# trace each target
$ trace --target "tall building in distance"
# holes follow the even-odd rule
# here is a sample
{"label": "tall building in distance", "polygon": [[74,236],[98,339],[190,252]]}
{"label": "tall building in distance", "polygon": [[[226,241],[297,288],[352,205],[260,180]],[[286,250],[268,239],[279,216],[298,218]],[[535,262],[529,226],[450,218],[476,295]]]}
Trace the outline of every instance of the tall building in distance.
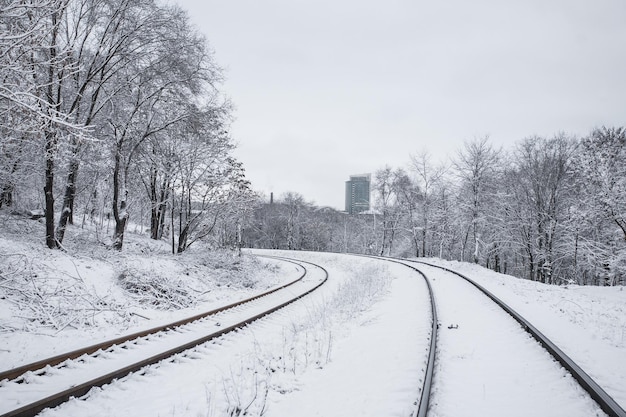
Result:
{"label": "tall building in distance", "polygon": [[354,214],[365,211],[370,210],[370,188],[371,174],[364,174],[360,175],[351,175],[349,181],[346,181],[345,204],[345,211],[350,214]]}

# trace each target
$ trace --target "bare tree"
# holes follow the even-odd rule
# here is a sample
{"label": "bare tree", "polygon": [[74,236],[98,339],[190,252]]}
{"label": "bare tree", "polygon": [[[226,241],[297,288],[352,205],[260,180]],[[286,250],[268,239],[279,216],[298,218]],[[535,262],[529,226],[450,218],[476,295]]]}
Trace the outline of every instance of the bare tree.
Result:
{"label": "bare tree", "polygon": [[233,146],[225,131],[211,132],[200,132],[209,135],[203,139],[189,141],[184,147],[186,151],[177,158],[179,177],[173,184],[172,195],[177,197],[178,203],[171,209],[177,211],[179,231],[176,252],[181,253],[187,249],[192,243],[209,235],[214,231],[219,221],[228,211],[232,196],[245,185],[241,165],[230,156],[230,152]]}
{"label": "bare tree", "polygon": [[406,172],[402,169],[398,169],[394,172],[393,187],[397,201],[398,207],[402,215],[402,222],[411,242],[412,248],[412,252],[415,256],[419,256],[420,240],[418,211],[421,203],[420,201],[422,196],[419,187],[414,183]]}
{"label": "bare tree", "polygon": [[602,127],[593,131],[590,135],[582,139],[575,161],[575,168],[580,177],[578,184],[579,198],[573,220],[576,228],[575,245],[575,269],[595,281],[611,285],[626,282],[626,130],[622,127]]}
{"label": "bare tree", "polygon": [[382,224],[382,233],[379,256],[389,254],[393,240],[393,236],[395,231],[394,222],[394,215],[393,210],[395,203],[395,198],[392,187],[393,177],[393,172],[391,167],[387,166],[379,170],[375,174],[374,183],[375,199],[376,203],[375,206],[382,219],[379,223]]}
{"label": "bare tree", "polygon": [[416,155],[411,155],[412,169],[416,178],[416,182],[421,194],[419,199],[420,205],[420,213],[421,251],[417,256],[428,256],[432,254],[429,239],[432,232],[431,213],[434,200],[434,193],[436,185],[443,177],[447,169],[445,166],[433,166],[430,160],[430,155],[424,151]]}
{"label": "bare tree", "polygon": [[166,219],[172,190],[174,182],[179,174],[177,161],[183,135],[179,135],[176,129],[171,129],[167,135],[157,135],[147,142],[145,146],[141,148],[136,165],[140,179],[150,204],[150,237],[155,240],[161,239],[164,235]]}
{"label": "bare tree", "polygon": [[593,131],[588,137],[582,140],[579,163],[585,182],[586,191],[595,194],[600,207],[607,218],[614,222],[617,227],[621,230],[624,240],[626,240],[626,129],[622,127],[614,128],[602,127]]}
{"label": "bare tree", "polygon": [[292,250],[297,249],[301,249],[300,241],[302,236],[302,230],[301,226],[304,222],[305,216],[304,218],[303,213],[307,204],[302,195],[294,192],[288,192],[282,197],[285,215],[284,213],[285,220],[287,249]]}
{"label": "bare tree", "polygon": [[[87,127],[104,123],[104,118],[99,115],[111,108],[111,101],[115,99],[121,85],[117,81],[116,76],[121,72],[125,71],[142,36],[144,20],[135,18],[153,7],[152,1],[112,0],[71,0],[64,16],[62,38],[68,52],[68,59],[74,70],[61,86],[65,99],[63,103],[62,110],[75,125]],[[78,176],[85,144],[90,142],[81,136],[73,135],[69,143],[67,172],[61,213],[56,231],[56,241],[62,243],[67,225],[73,223],[74,203],[76,197]]]}
{"label": "bare tree", "polygon": [[548,283],[554,283],[555,253],[555,245],[561,231],[560,224],[564,216],[563,211],[566,207],[567,187],[571,184],[569,170],[575,143],[564,135],[560,135],[548,140],[537,137],[526,138],[517,148],[516,157],[517,166],[515,186],[519,188],[519,194],[522,198],[531,222],[522,226],[529,263],[529,273],[532,279]]}
{"label": "bare tree", "polygon": [[465,249],[468,236],[471,235],[474,248],[472,256],[473,263],[478,263],[480,259],[480,248],[486,244],[483,240],[489,224],[488,213],[488,205],[494,192],[499,154],[489,143],[489,137],[485,136],[465,143],[463,149],[458,152],[453,164],[456,174],[460,181],[459,187],[461,212],[468,218],[463,246],[462,259],[465,260]]}
{"label": "bare tree", "polygon": [[117,95],[115,105],[108,117],[106,133],[112,146],[113,166],[113,213],[116,225],[113,246],[118,249],[122,248],[124,232],[129,216],[128,208],[129,176],[139,150],[150,138],[165,132],[175,125],[189,120],[200,106],[216,107],[211,102],[216,100],[218,95],[213,85],[220,80],[219,71],[206,48],[204,38],[190,28],[186,14],[174,7],[163,7],[149,9],[134,20],[143,28],[130,63],[124,72],[116,75],[118,83],[123,86]]}
{"label": "bare tree", "polygon": [[3,79],[0,89],[0,96],[3,100],[6,112],[13,113],[18,109],[25,112],[24,118],[32,128],[41,131],[44,161],[44,188],[46,231],[46,245],[50,248],[56,248],[58,244],[55,238],[54,209],[54,184],[56,156],[61,139],[82,134],[68,119],[62,110],[63,96],[62,85],[71,75],[74,70],[68,56],[70,52],[62,40],[63,20],[70,0],[55,0],[32,4],[27,2],[14,1],[9,3],[1,10],[3,23],[7,30],[0,38],[1,51],[0,56],[0,75]]}

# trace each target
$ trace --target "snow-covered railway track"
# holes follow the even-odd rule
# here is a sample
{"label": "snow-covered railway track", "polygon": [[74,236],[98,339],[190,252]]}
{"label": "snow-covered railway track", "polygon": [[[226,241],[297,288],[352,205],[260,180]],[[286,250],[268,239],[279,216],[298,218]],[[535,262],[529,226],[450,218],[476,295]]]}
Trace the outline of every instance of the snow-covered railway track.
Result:
{"label": "snow-covered railway track", "polygon": [[[456,271],[422,262],[402,261],[406,265],[417,269],[430,283],[437,304],[439,321],[434,375],[430,392],[430,406],[422,400],[418,415],[426,415],[426,406],[430,415],[442,416],[507,415],[530,415],[597,416],[626,417],[626,412],[590,377],[552,342],[519,314],[480,285]],[[423,395],[428,391],[425,380]]]}
{"label": "snow-covered railway track", "polygon": [[[186,351],[243,327],[288,305],[312,292],[326,282],[328,274],[323,267],[307,262],[279,257],[269,257],[297,264],[302,273],[297,279],[253,297],[173,323],[105,342],[0,373],[0,417],[34,416],[44,409],[55,407],[73,397],[81,397],[95,387],[100,387],[134,372],[142,372],[142,368],[163,361],[174,361],[177,354],[185,355]],[[305,264],[314,267],[308,269]]]}

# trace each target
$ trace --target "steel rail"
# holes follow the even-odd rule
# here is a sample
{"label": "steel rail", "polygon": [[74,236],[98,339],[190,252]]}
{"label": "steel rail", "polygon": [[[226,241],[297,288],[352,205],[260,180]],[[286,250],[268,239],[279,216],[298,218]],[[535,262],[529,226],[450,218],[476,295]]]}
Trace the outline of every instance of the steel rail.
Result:
{"label": "steel rail", "polygon": [[[311,293],[327,282],[329,274],[326,269],[319,265],[304,261],[296,261],[306,263],[321,269],[324,274],[323,280],[308,290],[280,304],[233,325],[224,328],[174,348],[127,366],[118,370],[72,387],[63,391],[13,410],[1,415],[0,417],[33,417],[46,408],[56,407],[72,398],[82,397],[95,387],[100,387],[138,371],[145,367],[162,361],[174,355],[178,354],[250,324],[255,321],[279,310]],[[291,285],[289,284],[268,292],[271,293]],[[306,273],[306,267],[305,272],[298,280],[302,279]],[[294,259],[289,261],[296,263]]]}
{"label": "steel rail", "polygon": [[454,270],[441,266],[422,261],[414,260],[406,260],[410,262],[422,264],[441,269],[456,275],[464,279],[475,287],[497,304],[511,316],[561,364],[576,380],[585,391],[592,397],[605,413],[611,417],[626,417],[626,411],[592,378],[554,343],[527,320],[513,309],[485,288],[470,278]]}
{"label": "steel rail", "polygon": [[424,273],[415,267],[406,263],[402,260],[387,257],[368,255],[352,254],[352,255],[396,263],[407,267],[415,271],[422,276],[426,284],[428,290],[431,307],[431,330],[429,350],[426,368],[418,406],[411,417],[426,417],[430,401],[431,390],[434,373],[434,368],[437,344],[438,327],[437,309],[433,290],[430,282]]}
{"label": "steel rail", "polygon": [[[15,379],[30,371],[35,372],[47,366],[55,366],[67,360],[75,359],[85,355],[93,354],[99,350],[105,350],[115,345],[121,344],[135,339],[178,327],[188,324],[197,320],[205,318],[266,296],[296,283],[302,280],[306,274],[306,268],[297,279],[254,296],[208,311],[201,313],[170,323],[145,330],[129,334],[68,352],[62,353],[58,355],[40,360],[4,371],[0,372],[0,381]],[[284,260],[303,268],[302,266],[287,258],[259,255],[261,257]]]}
{"label": "steel rail", "polygon": [[418,272],[423,278],[427,286],[431,303],[431,316],[432,320],[431,327],[431,333],[429,351],[425,375],[418,408],[412,417],[425,417],[427,416],[430,400],[430,396],[434,372],[434,368],[437,343],[437,335],[438,325],[437,310],[434,295],[430,281],[422,271],[410,265],[401,262],[397,262]]}

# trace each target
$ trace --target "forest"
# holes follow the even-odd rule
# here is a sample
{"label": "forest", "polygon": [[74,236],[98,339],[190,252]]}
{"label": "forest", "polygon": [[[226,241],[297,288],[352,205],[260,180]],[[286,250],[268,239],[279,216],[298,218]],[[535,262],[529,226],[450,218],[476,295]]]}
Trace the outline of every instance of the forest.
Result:
{"label": "forest", "polygon": [[511,150],[496,149],[486,136],[469,141],[447,163],[435,164],[426,152],[408,156],[407,167],[382,167],[373,176],[371,193],[374,204],[369,212],[351,216],[329,208],[317,207],[296,193],[287,193],[277,203],[260,205],[246,226],[245,243],[252,247],[317,250],[408,257],[432,257],[477,263],[497,271],[540,282],[554,284],[624,285],[626,281],[626,132],[625,128],[601,127],[582,139],[559,134],[551,138],[532,136],[519,140]]}
{"label": "forest", "polygon": [[242,166],[231,154],[234,144],[227,130],[231,119],[232,106],[219,90],[222,74],[206,41],[190,23],[187,14],[177,6],[148,0],[52,0],[36,2],[8,2],[1,8],[0,67],[1,84],[0,91],[1,135],[0,206],[14,210],[36,210],[31,215],[45,217],[45,243],[51,249],[62,248],[68,224],[89,222],[100,228],[112,229],[112,247],[121,251],[131,211],[138,223],[149,217],[151,238],[159,239],[168,234],[176,241],[173,251],[180,253],[195,241],[211,233],[219,218],[240,216],[243,202],[252,196]]}
{"label": "forest", "polygon": [[142,233],[170,243],[172,253],[182,253],[194,243],[208,249],[248,247],[361,253],[390,256],[433,257],[478,263],[499,272],[550,284],[626,285],[626,130],[622,127],[598,127],[582,138],[559,133],[552,137],[522,137],[511,149],[497,149],[487,137],[471,139],[445,163],[434,163],[426,151],[412,155],[407,149],[407,167],[381,166],[372,178],[372,210],[353,216],[329,207],[319,207],[296,192],[289,192],[272,201],[254,192],[241,162],[232,155],[236,144],[228,131],[233,119],[233,105],[221,90],[223,73],[206,41],[178,6],[151,0],[45,0],[34,2],[4,1],[0,16],[0,211],[5,215],[28,217],[46,224],[41,246],[62,251],[72,227],[93,228],[97,239],[92,243],[123,251],[125,232]]}

